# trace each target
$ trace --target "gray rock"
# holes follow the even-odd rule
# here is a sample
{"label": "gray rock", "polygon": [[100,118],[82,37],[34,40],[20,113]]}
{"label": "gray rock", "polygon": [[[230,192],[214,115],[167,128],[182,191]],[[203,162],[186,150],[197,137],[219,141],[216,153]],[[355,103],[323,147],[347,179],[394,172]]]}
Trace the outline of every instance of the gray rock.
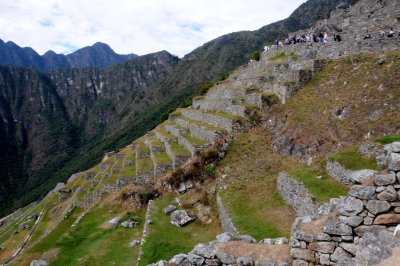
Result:
{"label": "gray rock", "polygon": [[364,235],[360,240],[356,253],[356,257],[359,261],[365,265],[371,265],[378,264],[384,260],[392,255],[392,248],[400,245],[400,241],[396,238],[392,236],[389,232],[382,231],[378,234],[366,233]]}
{"label": "gray rock", "polygon": [[296,266],[309,266],[309,263],[307,261],[301,260],[293,260],[293,264],[291,265]]}
{"label": "gray rock", "polygon": [[354,185],[353,187],[352,185],[349,195],[359,199],[368,200],[373,199],[375,196],[375,187],[371,186]]}
{"label": "gray rock", "polygon": [[400,224],[400,214],[389,213],[387,214],[382,214],[376,217],[375,221],[374,219],[374,224],[381,225],[395,225]]}
{"label": "gray rock", "polygon": [[253,266],[254,264],[254,260],[252,258],[244,257],[240,257],[238,258],[237,258],[236,262],[238,266]]}
{"label": "gray rock", "polygon": [[215,259],[206,259],[205,262],[206,265],[209,266],[219,266],[221,264],[220,261],[221,260]]}
{"label": "gray rock", "polygon": [[385,186],[390,185],[396,182],[396,177],[394,173],[392,172],[393,173],[381,174],[374,174],[373,179],[374,179],[374,183],[378,186]]}
{"label": "gray rock", "polygon": [[338,236],[332,236],[331,239],[332,241],[337,242],[342,242],[342,237]]}
{"label": "gray rock", "polygon": [[373,218],[371,217],[365,217],[364,220],[364,225],[372,225],[373,223]]}
{"label": "gray rock", "polygon": [[283,244],[287,244],[289,239],[281,237],[283,238],[267,238],[260,241],[261,244],[267,244],[271,245],[272,244],[276,244],[280,245]]}
{"label": "gray rock", "polygon": [[355,216],[340,216],[339,218],[340,222],[341,222],[352,227],[356,227],[360,225],[363,221],[364,220],[363,217]]}
{"label": "gray rock", "polygon": [[366,207],[368,211],[375,215],[385,212],[389,210],[391,206],[387,201],[375,200],[371,200],[367,203]]}
{"label": "gray rock", "polygon": [[229,265],[229,264],[233,264],[237,262],[236,261],[235,258],[231,255],[221,251],[217,251],[216,253],[216,257],[221,261],[221,263]]}
{"label": "gray rock", "polygon": [[363,184],[366,179],[373,177],[374,174],[378,172],[374,170],[364,169],[362,170],[354,171],[349,174],[349,179],[354,183],[356,183]]}
{"label": "gray rock", "polygon": [[321,254],[319,259],[319,263],[323,265],[330,265],[330,255],[328,254]]}
{"label": "gray rock", "polygon": [[184,254],[177,254],[179,255],[175,255],[169,262],[169,264],[176,265],[180,265],[178,266],[185,265],[190,265],[188,260],[187,258],[188,256]]}
{"label": "gray rock", "polygon": [[353,255],[355,255],[357,249],[357,245],[356,245],[352,243],[347,243],[343,242],[338,245],[345,250]]}
{"label": "gray rock", "polygon": [[46,266],[48,265],[47,261],[40,259],[42,260],[33,260],[30,264],[30,266]]}
{"label": "gray rock", "polygon": [[322,253],[328,253],[330,254],[334,252],[336,245],[336,243],[332,242],[313,242],[308,245],[308,249]]}
{"label": "gray rock", "polygon": [[130,247],[132,247],[140,245],[141,242],[138,240],[134,240],[132,241],[127,245]]}
{"label": "gray rock", "polygon": [[121,223],[121,226],[125,228],[131,228],[135,227],[135,226],[137,223],[133,221],[125,221]]}
{"label": "gray rock", "polygon": [[390,153],[388,157],[388,169],[394,171],[400,171],[400,154],[396,153]]}
{"label": "gray rock", "polygon": [[400,142],[395,142],[388,144],[384,146],[384,150],[388,152],[386,153],[400,153]]}
{"label": "gray rock", "polygon": [[224,242],[228,242],[233,240],[234,238],[233,234],[232,234],[228,232],[223,232],[225,233],[219,234],[216,236],[217,241],[222,243]]}
{"label": "gray rock", "polygon": [[205,258],[211,259],[215,257],[216,253],[215,245],[212,241],[211,243],[201,244],[196,245],[192,252],[193,253],[197,255],[201,256]]}
{"label": "gray rock", "polygon": [[313,240],[313,236],[305,233],[301,231],[297,231],[296,233],[295,231],[294,237],[299,240],[302,241],[308,242],[312,242]]}
{"label": "gray rock", "polygon": [[254,243],[258,242],[251,236],[247,235],[239,235],[238,238],[239,239],[247,243]]}
{"label": "gray rock", "polygon": [[388,186],[385,190],[377,195],[377,198],[382,201],[396,201],[397,199],[397,195],[396,191],[393,186]]}
{"label": "gray rock", "polygon": [[376,192],[379,193],[385,190],[387,188],[384,186],[380,186],[376,188]]}
{"label": "gray rock", "polygon": [[340,247],[338,247],[334,250],[336,251],[331,255],[331,260],[335,262],[339,261],[339,260],[347,258],[351,259],[352,258],[351,254],[346,251]]}
{"label": "gray rock", "polygon": [[295,259],[302,260],[310,262],[315,262],[315,252],[307,249],[293,248],[290,251],[290,255]]}
{"label": "gray rock", "polygon": [[352,228],[349,226],[336,220],[327,220],[324,225],[323,228],[324,233],[330,234],[333,235],[337,235],[342,236],[340,235],[348,236],[352,235]]}
{"label": "gray rock", "polygon": [[256,260],[255,265],[256,266],[275,266],[277,265],[275,261],[272,259],[258,259],[260,260]]}
{"label": "gray rock", "polygon": [[194,220],[194,218],[190,217],[185,210],[175,210],[171,215],[171,224],[172,224],[177,227],[181,227]]}
{"label": "gray rock", "polygon": [[348,258],[342,258],[337,261],[336,266],[366,266],[364,265],[363,265],[357,262],[356,260]]}
{"label": "gray rock", "polygon": [[354,230],[357,235],[358,236],[362,236],[366,233],[370,233],[377,234],[381,231],[384,230],[386,230],[386,227],[384,226],[378,225],[374,225],[366,226],[368,225],[363,225],[354,229]]}
{"label": "gray rock", "polygon": [[199,266],[203,264],[205,260],[204,258],[193,253],[189,253],[187,257],[188,260],[190,264],[195,266]]}
{"label": "gray rock", "polygon": [[108,224],[109,225],[113,227],[116,227],[120,222],[122,218],[120,217],[116,217],[107,222]]}
{"label": "gray rock", "polygon": [[301,242],[297,239],[294,238],[290,240],[289,243],[290,247],[295,248],[299,248],[301,247],[300,243]]}
{"label": "gray rock", "polygon": [[362,212],[363,208],[363,202],[360,200],[350,196],[349,196],[345,198],[344,201],[339,204],[338,205],[338,209],[339,213],[345,216],[355,216],[361,212]]}
{"label": "gray rock", "polygon": [[177,208],[173,205],[169,205],[163,209],[163,211],[165,214],[169,214],[176,210]]}
{"label": "gray rock", "polygon": [[342,240],[345,241],[351,241],[351,243],[354,239],[354,237],[352,236],[342,236]]}
{"label": "gray rock", "polygon": [[331,238],[328,234],[322,233],[321,233],[319,234],[315,237],[316,242],[317,241],[330,241],[331,239]]}

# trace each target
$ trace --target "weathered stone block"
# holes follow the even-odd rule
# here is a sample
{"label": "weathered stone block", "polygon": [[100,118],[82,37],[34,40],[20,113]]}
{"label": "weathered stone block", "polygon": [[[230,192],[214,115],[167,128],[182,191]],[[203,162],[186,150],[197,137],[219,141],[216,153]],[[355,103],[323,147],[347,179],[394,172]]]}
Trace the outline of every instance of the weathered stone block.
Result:
{"label": "weathered stone block", "polygon": [[373,223],[373,218],[371,217],[365,217],[364,220],[364,225],[372,225]]}
{"label": "weathered stone block", "polygon": [[309,266],[309,263],[307,261],[301,260],[293,260],[293,266]]}
{"label": "weathered stone block", "polygon": [[377,200],[371,200],[367,203],[366,207],[368,211],[375,215],[380,213],[385,212],[389,210],[391,206],[389,202],[385,201]]}
{"label": "weathered stone block", "polygon": [[400,214],[384,214],[377,216],[375,220],[374,219],[374,224],[377,225],[382,225],[399,224],[400,222]]}
{"label": "weathered stone block", "polygon": [[392,171],[391,173],[383,174],[375,174],[373,177],[374,181],[377,186],[385,186],[390,185],[396,182],[396,177],[394,173]]}
{"label": "weathered stone block", "polygon": [[298,231],[296,232],[294,237],[299,240],[302,241],[308,242],[312,242],[313,240],[313,236],[305,233],[301,231]]}
{"label": "weathered stone block", "polygon": [[394,171],[400,171],[400,154],[396,153],[390,153],[388,157],[388,169]]}
{"label": "weathered stone block", "polygon": [[356,245],[352,243],[347,243],[343,242],[338,245],[345,250],[353,255],[355,255],[357,249],[357,245]]}
{"label": "weathered stone block", "polygon": [[374,198],[376,194],[375,191],[375,187],[371,186],[354,185],[353,187],[352,185],[349,195],[359,199],[368,200],[369,200]]}
{"label": "weathered stone block", "polygon": [[379,233],[381,231],[386,229],[386,227],[381,225],[374,225],[366,226],[368,225],[363,225],[354,229],[355,233],[359,236],[363,236],[365,233],[369,232],[375,234]]}
{"label": "weathered stone block", "polygon": [[324,233],[330,234],[333,235],[340,235],[338,236],[345,235],[352,235],[352,228],[349,226],[336,220],[327,220],[324,225],[323,228]]}
{"label": "weathered stone block", "polygon": [[329,254],[333,253],[336,247],[336,243],[332,242],[314,242],[309,244],[308,248],[311,250],[323,253],[329,253]]}
{"label": "weathered stone block", "polygon": [[351,254],[346,251],[342,248],[341,247],[337,247],[333,254],[331,256],[331,260],[335,262],[339,261],[341,259],[347,258],[351,259],[352,258]]}
{"label": "weathered stone block", "polygon": [[386,201],[396,201],[397,199],[397,193],[393,186],[388,186],[385,190],[377,195],[377,197],[379,200]]}
{"label": "weathered stone block", "polygon": [[354,216],[340,216],[339,218],[340,222],[341,222],[352,227],[356,227],[360,225],[364,219],[362,218],[364,217]]}
{"label": "weathered stone block", "polygon": [[216,257],[221,261],[221,263],[229,265],[229,264],[233,264],[237,262],[236,261],[235,258],[231,255],[221,251],[217,251],[216,253]]}
{"label": "weathered stone block", "polygon": [[254,260],[252,258],[244,257],[239,257],[236,261],[237,265],[240,266],[253,266],[254,264]]}
{"label": "weathered stone block", "polygon": [[361,212],[362,212],[363,208],[363,202],[360,200],[350,196],[349,196],[345,198],[343,202],[342,202],[338,205],[338,209],[339,213],[345,216],[355,216]]}
{"label": "weathered stone block", "polygon": [[305,249],[293,248],[290,250],[290,254],[293,258],[310,262],[315,262],[315,252],[311,250]]}

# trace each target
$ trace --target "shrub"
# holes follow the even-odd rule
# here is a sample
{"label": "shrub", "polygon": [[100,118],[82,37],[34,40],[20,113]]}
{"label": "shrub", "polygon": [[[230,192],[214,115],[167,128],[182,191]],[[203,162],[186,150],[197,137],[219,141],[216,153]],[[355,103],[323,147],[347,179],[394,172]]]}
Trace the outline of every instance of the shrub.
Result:
{"label": "shrub", "polygon": [[261,52],[259,51],[254,51],[251,55],[251,57],[250,57],[252,60],[259,61],[261,56]]}
{"label": "shrub", "polygon": [[214,178],[216,174],[216,168],[215,164],[207,164],[205,168],[207,175]]}

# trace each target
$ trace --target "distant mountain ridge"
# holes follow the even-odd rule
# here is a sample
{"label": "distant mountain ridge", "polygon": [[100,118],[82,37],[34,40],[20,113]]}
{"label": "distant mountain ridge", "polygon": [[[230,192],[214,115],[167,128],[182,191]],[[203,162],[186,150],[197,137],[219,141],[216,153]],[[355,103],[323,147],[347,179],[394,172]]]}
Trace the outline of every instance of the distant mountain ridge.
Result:
{"label": "distant mountain ridge", "polygon": [[122,63],[139,56],[134,54],[121,55],[114,52],[109,45],[99,42],[96,43],[91,46],[84,47],[68,55],[58,54],[51,50],[47,52],[41,57],[36,51],[29,47],[21,47],[11,41],[5,42],[0,39],[0,65],[5,66],[35,67],[37,69],[42,72],[46,72],[60,68],[81,68],[90,67],[105,68],[118,63]]}

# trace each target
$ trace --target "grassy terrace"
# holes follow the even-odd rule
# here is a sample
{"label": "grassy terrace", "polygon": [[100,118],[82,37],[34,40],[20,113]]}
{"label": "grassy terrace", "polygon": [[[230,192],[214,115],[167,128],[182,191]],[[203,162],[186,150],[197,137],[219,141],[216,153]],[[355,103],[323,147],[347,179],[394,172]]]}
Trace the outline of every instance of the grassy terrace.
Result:
{"label": "grassy terrace", "polygon": [[146,172],[150,171],[154,169],[154,165],[151,157],[148,157],[144,158],[138,158],[136,164],[136,168],[138,172]]}
{"label": "grassy terrace", "polygon": [[165,152],[157,152],[153,153],[155,161],[157,164],[161,164],[168,165],[172,164],[172,161],[168,154]]}
{"label": "grassy terrace", "polygon": [[400,141],[400,135],[386,135],[388,136],[383,136],[375,138],[375,140],[374,141],[381,144],[388,144],[396,141]]}
{"label": "grassy terrace", "polygon": [[224,118],[229,119],[235,121],[242,121],[243,119],[244,118],[240,116],[234,115],[228,113],[216,111],[207,111],[204,113],[206,113],[218,116]]}
{"label": "grassy terrace", "polygon": [[172,152],[176,155],[190,155],[190,152],[177,142],[172,142],[168,144],[170,145]]}
{"label": "grassy terrace", "polygon": [[183,134],[182,137],[189,141],[189,142],[195,146],[207,144],[207,142],[206,141],[193,136],[189,133],[185,133],[187,134]]}
{"label": "grassy terrace", "polygon": [[143,248],[143,255],[140,264],[144,266],[162,259],[169,259],[176,254],[189,252],[198,243],[204,243],[213,240],[217,234],[221,232],[217,219],[213,219],[212,223],[207,225],[197,221],[195,221],[181,228],[174,227],[170,222],[170,216],[163,213],[163,208],[170,204],[171,204],[173,196],[163,196],[163,198],[156,200],[151,211],[151,216],[152,222],[149,226],[149,233]]}
{"label": "grassy terrace", "polygon": [[165,147],[163,142],[160,140],[159,141],[156,137],[156,140],[151,141],[151,145],[154,147],[164,148]]}
{"label": "grassy terrace", "polygon": [[136,148],[136,152],[139,154],[143,154],[150,153],[150,150],[146,144],[145,146],[144,140],[141,140],[137,142]]}
{"label": "grassy terrace", "polygon": [[155,131],[156,131],[162,135],[164,137],[168,139],[176,139],[176,136],[175,136],[167,131],[164,126],[159,126],[161,127],[157,127]]}
{"label": "grassy terrace", "polygon": [[36,245],[30,248],[19,261],[17,265],[28,265],[32,259],[38,259],[44,252],[52,254],[50,261],[50,265],[134,265],[138,256],[139,247],[128,247],[129,242],[135,239],[140,239],[144,220],[144,211],[138,211],[133,214],[138,216],[141,222],[138,228],[127,229],[120,227],[113,229],[108,229],[103,226],[104,223],[117,216],[122,216],[126,212],[120,209],[116,206],[107,206],[105,207],[97,207],[90,211],[80,222],[76,227],[71,227],[72,224],[83,210],[76,209],[65,219],[62,221],[58,227]]}
{"label": "grassy terrace", "polygon": [[186,121],[191,124],[197,125],[206,129],[210,131],[218,131],[222,132],[227,133],[225,129],[219,128],[214,126],[210,124],[205,123],[198,121],[187,118],[179,118],[182,120]]}
{"label": "grassy terrace", "polygon": [[366,159],[358,152],[357,148],[353,148],[355,149],[349,149],[335,154],[331,156],[330,155],[330,159],[336,161],[346,168],[346,169],[355,170],[367,169],[380,170],[379,166],[377,166],[375,158]]}

